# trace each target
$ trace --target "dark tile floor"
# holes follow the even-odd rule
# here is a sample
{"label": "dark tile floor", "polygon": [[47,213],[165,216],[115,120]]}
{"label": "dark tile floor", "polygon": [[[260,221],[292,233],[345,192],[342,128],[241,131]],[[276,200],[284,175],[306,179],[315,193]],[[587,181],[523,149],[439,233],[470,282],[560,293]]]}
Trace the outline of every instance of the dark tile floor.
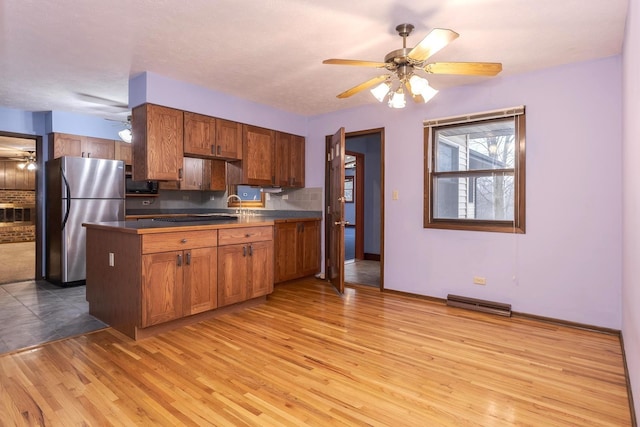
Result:
{"label": "dark tile floor", "polygon": [[29,347],[47,342],[104,328],[106,325],[92,316],[88,312],[88,304],[85,298],[85,286],[61,288],[44,281],[25,281],[0,285],[0,353],[7,352]]}
{"label": "dark tile floor", "polygon": [[380,263],[379,261],[364,260],[352,260],[345,262],[345,282],[379,287],[381,282]]}

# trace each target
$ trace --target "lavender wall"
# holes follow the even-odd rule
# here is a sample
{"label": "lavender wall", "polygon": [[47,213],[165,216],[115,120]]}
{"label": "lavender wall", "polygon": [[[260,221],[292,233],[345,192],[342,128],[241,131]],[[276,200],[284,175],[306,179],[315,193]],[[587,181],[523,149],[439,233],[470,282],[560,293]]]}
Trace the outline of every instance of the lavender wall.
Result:
{"label": "lavender wall", "polygon": [[196,85],[171,79],[151,72],[145,72],[129,80],[129,106],[133,108],[147,102],[230,120],[304,136],[307,132],[307,121],[306,117],[283,111],[201,87]]}
{"label": "lavender wall", "polygon": [[623,54],[623,135],[623,223],[624,235],[623,240],[622,331],[632,391],[635,396],[635,413],[640,416],[640,265],[638,261],[640,257],[640,175],[638,171],[638,159],[640,159],[640,143],[637,138],[640,132],[640,79],[640,0],[630,0]]}
{"label": "lavender wall", "polygon": [[[479,85],[444,90],[427,105],[412,105],[403,110],[395,111],[378,104],[311,118],[309,124],[306,179],[309,186],[321,186],[323,182],[324,137],[343,125],[348,132],[385,126],[385,230],[384,267],[386,288],[444,298],[449,293],[511,303],[516,311],[616,329],[621,327],[621,58],[613,57],[596,61],[573,64],[508,78],[496,78]],[[422,228],[423,208],[423,120],[510,107],[524,104],[527,109],[527,231],[525,235],[426,229]],[[486,286],[472,285],[473,275],[486,277]],[[393,201],[391,195],[397,188],[400,198]]]}

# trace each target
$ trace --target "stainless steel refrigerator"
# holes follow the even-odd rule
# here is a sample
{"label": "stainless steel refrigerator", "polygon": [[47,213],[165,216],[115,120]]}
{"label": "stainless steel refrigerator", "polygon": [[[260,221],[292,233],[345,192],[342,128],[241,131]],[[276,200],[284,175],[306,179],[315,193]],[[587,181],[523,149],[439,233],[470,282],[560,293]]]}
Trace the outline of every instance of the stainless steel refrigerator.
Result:
{"label": "stainless steel refrigerator", "polygon": [[123,161],[76,157],[61,157],[46,162],[47,221],[46,244],[46,280],[63,287],[84,284],[86,277],[86,233],[82,224],[89,222],[124,221],[125,209],[125,176]]}

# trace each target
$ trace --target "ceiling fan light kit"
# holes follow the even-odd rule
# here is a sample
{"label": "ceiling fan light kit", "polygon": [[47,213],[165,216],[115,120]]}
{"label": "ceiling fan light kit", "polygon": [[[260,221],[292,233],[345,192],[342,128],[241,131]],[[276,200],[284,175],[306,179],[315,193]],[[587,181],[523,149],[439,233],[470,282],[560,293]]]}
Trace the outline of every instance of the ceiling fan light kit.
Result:
{"label": "ceiling fan light kit", "polygon": [[[406,104],[404,88],[412,95],[412,99],[417,103],[426,103],[439,92],[428,84],[427,79],[416,74],[416,70],[429,74],[445,74],[487,76],[495,76],[503,69],[500,63],[469,62],[427,63],[427,59],[457,38],[459,34],[449,29],[435,28],[419,43],[413,48],[406,48],[406,39],[415,27],[411,24],[401,24],[396,27],[396,31],[403,39],[403,47],[388,53],[382,62],[342,59],[326,59],[323,64],[361,66],[377,68],[384,68],[392,73],[375,77],[350,89],[339,94],[337,98],[347,98],[363,90],[374,86],[370,91],[379,102],[383,102],[388,95],[388,107],[393,108],[404,108]],[[397,81],[397,89],[391,90],[395,84],[393,80]]]}

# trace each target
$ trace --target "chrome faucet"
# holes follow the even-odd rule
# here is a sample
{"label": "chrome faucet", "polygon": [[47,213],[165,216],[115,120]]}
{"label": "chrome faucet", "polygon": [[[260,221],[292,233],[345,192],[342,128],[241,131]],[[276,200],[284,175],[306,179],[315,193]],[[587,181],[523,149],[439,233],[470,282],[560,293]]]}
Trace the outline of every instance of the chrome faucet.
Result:
{"label": "chrome faucet", "polygon": [[236,198],[238,200],[239,204],[239,212],[237,209],[236,213],[240,213],[241,216],[243,214],[242,207],[242,200],[239,195],[234,194],[227,196],[227,205],[232,198]]}

